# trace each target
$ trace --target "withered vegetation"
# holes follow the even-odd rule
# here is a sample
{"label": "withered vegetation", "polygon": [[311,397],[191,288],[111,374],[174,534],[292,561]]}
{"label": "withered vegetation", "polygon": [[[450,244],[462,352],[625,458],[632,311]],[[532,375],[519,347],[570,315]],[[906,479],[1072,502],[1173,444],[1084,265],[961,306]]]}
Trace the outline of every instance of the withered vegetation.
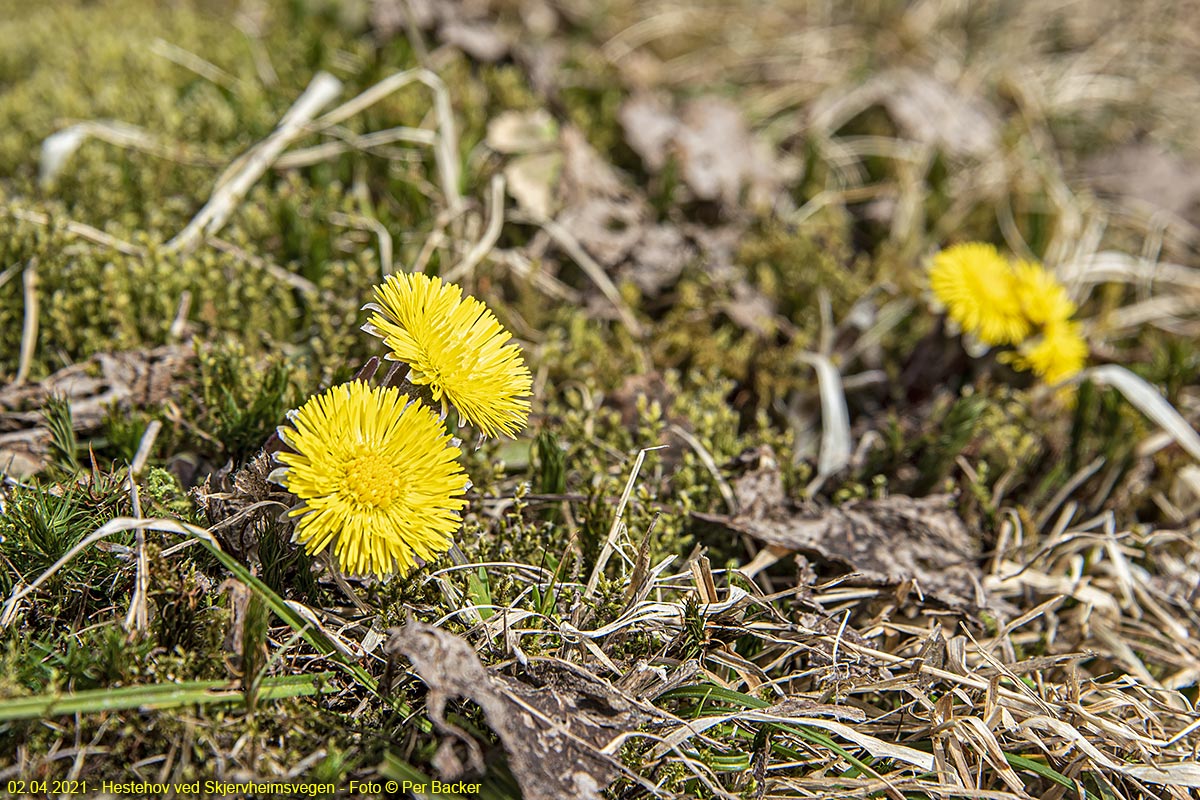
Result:
{"label": "withered vegetation", "polygon": [[[1200,349],[1199,57],[1188,3],[708,2],[541,0],[418,0],[0,3],[0,780],[225,780],[479,782],[483,798],[1189,798],[1200,792]],[[360,311],[372,285],[399,269],[438,274],[488,302],[523,347],[535,377],[534,419],[523,437],[463,447],[474,486],[459,543],[466,563],[438,562],[399,580],[347,580],[292,544],[288,494],[269,480],[275,426],[311,393],[354,376],[373,354]],[[982,239],[1053,268],[1080,307],[1093,365],[1068,390],[1042,385],[956,335],[927,296],[924,264],[939,246]]]}

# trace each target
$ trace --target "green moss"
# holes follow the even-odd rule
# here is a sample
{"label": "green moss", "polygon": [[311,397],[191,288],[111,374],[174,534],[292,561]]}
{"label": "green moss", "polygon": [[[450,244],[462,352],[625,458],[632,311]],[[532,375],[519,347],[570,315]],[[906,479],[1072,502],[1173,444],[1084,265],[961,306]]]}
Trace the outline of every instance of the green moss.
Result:
{"label": "green moss", "polygon": [[799,229],[770,221],[743,239],[738,252],[738,263],[745,268],[765,294],[778,301],[780,313],[796,326],[812,335],[818,331],[817,290],[828,292],[836,319],[847,311],[850,305],[861,297],[875,278],[873,260],[854,254],[849,242],[846,222],[831,211]]}
{"label": "green moss", "polygon": [[[336,213],[371,216],[392,231],[399,265],[415,259],[438,211],[425,187],[438,182],[429,149],[416,149],[417,160],[354,152],[302,169],[262,177],[220,234],[247,257],[203,247],[190,254],[168,254],[161,245],[183,228],[209,196],[223,166],[267,135],[318,69],[331,70],[346,82],[346,97],[416,62],[402,39],[377,49],[362,33],[361,16],[299,3],[270,10],[260,47],[268,54],[279,81],[264,84],[244,34],[232,25],[234,5],[170,5],[170,13],[150,13],[153,0],[113,0],[92,4],[62,4],[30,11],[15,3],[0,25],[1,116],[7,121],[0,139],[0,202],[51,219],[48,226],[0,213],[0,264],[37,264],[40,331],[32,378],[99,351],[141,348],[163,343],[186,292],[190,297],[192,330],[204,340],[232,334],[253,352],[281,344],[299,344],[328,378],[334,358],[355,359],[365,350],[355,329],[358,308],[380,273],[374,232],[344,228],[330,221]],[[476,71],[461,57],[443,72],[457,106],[462,159],[482,140],[488,120],[505,107],[529,108],[533,97],[514,67],[501,65]],[[112,120],[142,128],[169,152],[142,152],[90,138],[70,156],[51,185],[36,182],[39,149],[47,136],[79,120]],[[344,123],[355,133],[423,123],[431,105],[429,89],[414,83]],[[0,377],[16,369],[25,305],[19,278],[0,288]],[[133,256],[81,239],[66,230],[67,220],[88,224],[147,251]],[[199,55],[224,77],[205,78],[159,54],[169,45]],[[317,284],[318,296],[305,295],[260,265],[258,258]],[[463,191],[487,184],[488,174],[471,173]],[[297,146],[322,141],[312,136]]]}
{"label": "green moss", "polygon": [[152,545],[147,551],[150,565],[149,598],[152,634],[149,640],[166,649],[171,659],[156,658],[151,662],[155,669],[170,671],[178,679],[185,676],[191,679],[222,677],[226,671],[221,652],[229,623],[229,612],[223,595],[213,593],[211,580],[198,571],[194,563],[169,561],[161,556],[161,548]]}
{"label": "green moss", "polygon": [[743,329],[728,319],[720,320],[715,326],[711,314],[713,309],[719,309],[733,301],[732,287],[702,275],[690,280],[686,279],[677,287],[675,301],[664,316],[659,334],[654,340],[652,352],[655,362],[675,369],[691,369],[701,372],[719,371],[729,377],[743,381],[748,376],[754,354],[763,344],[758,334]]}
{"label": "green moss", "polygon": [[152,466],[148,469],[144,478],[144,485],[142,501],[144,507],[149,509],[149,516],[161,516],[182,519],[189,521],[197,521],[197,513],[191,498],[180,485],[176,476],[164,469]]}
{"label": "green moss", "polygon": [[[4,563],[0,571],[0,586],[7,595],[16,584],[32,582],[73,548],[81,540],[113,517],[130,515],[132,509],[122,473],[93,473],[80,481],[53,488],[36,485],[15,489],[7,500],[5,513],[0,515],[0,539],[4,544]],[[107,604],[107,587],[126,586],[129,579],[127,565],[111,553],[89,547],[48,580],[43,591],[51,606],[44,610],[50,623],[58,619],[69,620],[80,614],[87,616]],[[113,540],[127,544],[132,534],[118,534]],[[80,592],[65,591],[64,587],[83,586]]]}
{"label": "green moss", "polygon": [[979,456],[994,466],[998,473],[1008,469],[1029,466],[1045,449],[1046,419],[1039,420],[1033,412],[1033,400],[1031,393],[1000,385],[993,388],[976,424]]}
{"label": "green moss", "polygon": [[[191,311],[189,319],[197,324],[199,334],[207,338],[233,332],[253,343],[268,339],[287,340],[297,311],[293,290],[261,270],[256,270],[233,256],[208,249],[183,258],[150,252],[144,258],[82,245],[58,225],[44,228],[0,216],[0,263],[35,263],[38,277],[39,340],[33,377],[43,376],[53,369],[100,352],[148,347],[164,344],[185,292],[190,295]],[[20,281],[11,281],[0,290],[0,373],[14,373],[20,349],[24,302]]]}
{"label": "green moss", "polygon": [[608,152],[624,144],[624,136],[617,120],[617,112],[626,95],[614,82],[613,66],[597,52],[577,51],[568,67],[577,79],[562,90],[561,96],[568,120],[582,131],[591,146],[602,152]]}

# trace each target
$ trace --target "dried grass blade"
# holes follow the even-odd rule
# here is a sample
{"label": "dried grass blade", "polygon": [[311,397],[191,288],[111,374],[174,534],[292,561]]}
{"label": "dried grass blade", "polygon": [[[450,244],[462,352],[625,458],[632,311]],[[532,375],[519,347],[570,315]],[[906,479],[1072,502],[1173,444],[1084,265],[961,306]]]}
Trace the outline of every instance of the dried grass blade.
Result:
{"label": "dried grass blade", "polygon": [[1167,433],[1196,460],[1200,462],[1200,436],[1155,388],[1143,379],[1122,366],[1111,364],[1092,368],[1086,371],[1085,376],[1096,383],[1116,388],[1132,404]]}
{"label": "dried grass blade", "polygon": [[215,234],[223,226],[242,199],[259,178],[294,140],[303,133],[314,116],[341,92],[343,83],[330,74],[320,71],[294,104],[285,114],[274,132],[242,157],[234,161],[219,179],[209,200],[181,232],[164,247],[167,252],[188,251],[205,234]]}
{"label": "dried grass blade", "polygon": [[849,463],[852,452],[851,432],[845,394],[840,373],[829,357],[821,354],[804,353],[800,359],[813,366],[817,374],[821,406],[821,445],[818,459],[817,478],[821,479],[838,472]]}
{"label": "dried grass blade", "polygon": [[594,593],[600,577],[615,546],[618,535],[623,523],[623,516],[637,478],[647,453],[655,450],[664,449],[666,444],[640,450],[636,458],[628,480],[617,507],[607,538],[590,577],[584,593],[584,600],[590,599]]}

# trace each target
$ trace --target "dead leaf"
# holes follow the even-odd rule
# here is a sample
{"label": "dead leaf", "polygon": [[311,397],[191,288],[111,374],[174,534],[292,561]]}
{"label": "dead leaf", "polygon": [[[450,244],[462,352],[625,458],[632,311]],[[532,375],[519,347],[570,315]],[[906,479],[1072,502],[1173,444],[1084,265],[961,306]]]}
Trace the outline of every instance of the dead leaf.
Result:
{"label": "dead leaf", "polygon": [[603,751],[613,740],[658,716],[652,709],[632,700],[581,667],[560,660],[534,659],[520,676],[489,674],[468,641],[433,626],[413,621],[392,630],[384,650],[390,659],[404,655],[429,688],[428,715],[438,730],[465,745],[469,763],[462,765],[448,737],[434,761],[446,779],[453,780],[466,771],[481,773],[484,766],[481,748],[466,732],[446,721],[446,704],[452,697],[468,698],[481,707],[508,754],[509,765],[527,800],[558,800],[562,798],[600,799],[601,793],[621,769],[619,762]]}
{"label": "dead leaf", "polygon": [[563,183],[564,203],[569,206],[586,202],[598,196],[613,199],[631,200],[637,195],[610,163],[605,160],[587,141],[583,133],[574,125],[565,125],[560,133],[560,145],[564,158]]}
{"label": "dead leaf", "polygon": [[926,599],[931,597],[951,607],[970,609],[977,606],[977,595],[981,593],[982,575],[977,563],[980,556],[978,544],[954,510],[952,496],[943,494],[920,498],[895,495],[879,500],[854,501],[835,507],[802,506],[785,499],[778,463],[768,447],[745,454],[752,467],[732,483],[741,511],[735,516],[693,513],[697,519],[722,526],[768,544],[799,552],[854,573],[870,584],[893,585],[912,579]]}
{"label": "dead leaf", "polygon": [[887,110],[905,134],[918,141],[938,144],[950,154],[965,154],[983,158],[994,152],[999,142],[998,125],[995,112],[981,100],[929,75],[905,70],[892,75],[893,85],[883,98]]}
{"label": "dead leaf", "polygon": [[406,17],[410,17],[418,29],[428,29],[434,26],[439,19],[438,6],[433,0],[372,0],[370,18],[372,29],[376,36],[383,40],[402,33],[405,28]]}
{"label": "dead leaf", "polygon": [[998,113],[982,100],[929,74],[906,69],[899,69],[878,74],[856,88],[835,87],[815,103],[810,110],[810,126],[831,135],[856,116],[875,105],[883,107],[903,134],[912,140],[935,146],[950,155],[986,158],[994,153],[999,143]]}
{"label": "dead leaf", "polygon": [[722,305],[722,309],[731,320],[740,327],[763,336],[773,334],[777,328],[776,302],[756,287],[743,280],[733,283],[733,298]]}
{"label": "dead leaf", "polygon": [[497,27],[486,21],[472,21],[452,20],[443,24],[439,31],[440,38],[446,43],[457,47],[470,56],[481,62],[495,62],[504,57],[509,49],[509,41]]}
{"label": "dead leaf", "polygon": [[657,224],[643,228],[640,237],[630,253],[629,262],[623,273],[647,295],[654,295],[675,284],[686,265],[697,256],[697,251],[676,226]]}
{"label": "dead leaf", "polygon": [[742,243],[743,227],[737,224],[731,224],[716,227],[692,224],[685,224],[680,227],[688,239],[694,243],[702,255],[706,273],[714,280],[733,282],[744,280],[744,268],[737,266],[737,252]]}
{"label": "dead leaf", "polygon": [[555,189],[562,170],[562,156],[554,151],[517,156],[505,167],[504,172],[508,191],[522,210],[537,217],[548,218],[552,216],[557,208]]}
{"label": "dead leaf", "polygon": [[730,101],[716,97],[701,97],[686,103],[676,117],[661,99],[651,95],[638,95],[627,101],[618,114],[627,141],[652,172],[659,172],[673,153],[679,159],[682,180],[698,199],[736,205],[744,188],[750,191],[750,203],[757,206],[770,202],[779,188],[782,175],[770,148],[754,136],[738,107]]}
{"label": "dead leaf", "polygon": [[687,103],[681,114],[682,127],[676,137],[681,159],[682,177],[699,199],[719,200],[729,205],[737,204],[742,187],[772,182],[770,162],[753,139],[739,109],[729,101],[717,98],[703,98]]}
{"label": "dead leaf", "polygon": [[569,206],[559,215],[558,222],[572,234],[594,259],[607,267],[615,266],[628,256],[643,236],[644,213],[637,203],[615,201],[599,196],[595,196],[580,203]]}
{"label": "dead leaf", "polygon": [[205,476],[202,482],[190,491],[190,495],[207,520],[210,530],[220,543],[223,549],[252,564],[259,564],[258,548],[263,526],[268,520],[276,518],[295,502],[295,498],[270,480],[269,476],[278,463],[265,451],[257,454],[235,472],[232,461]]}
{"label": "dead leaf", "polygon": [[680,128],[679,121],[663,101],[656,96],[643,94],[636,95],[623,104],[618,113],[618,119],[624,130],[626,141],[652,172],[659,172],[665,165],[673,142]]}
{"label": "dead leaf", "polygon": [[1084,179],[1100,193],[1131,198],[1193,221],[1200,218],[1200,164],[1151,144],[1138,143],[1123,146],[1089,159],[1083,166]]}
{"label": "dead leaf", "polygon": [[[524,68],[531,86],[539,96],[554,96],[559,90],[565,71],[563,64],[567,58],[569,49],[561,38],[528,39],[523,37],[514,44],[514,58]],[[551,22],[552,26],[558,24],[556,19]],[[550,15],[555,15],[552,10],[547,9]]]}
{"label": "dead leaf", "polygon": [[372,30],[377,39],[382,40],[405,34],[410,24],[418,30],[435,30],[438,40],[457,48],[478,61],[494,62],[506,56],[512,44],[510,34],[497,24],[487,5],[459,0],[373,0],[369,14]]}
{"label": "dead leaf", "polygon": [[7,476],[19,480],[23,480],[39,472],[48,465],[48,446],[50,439],[48,432],[41,429],[34,429],[29,431],[18,431],[0,435],[0,476]]}
{"label": "dead leaf", "polygon": [[[657,296],[674,286],[689,264],[703,263],[709,275],[721,280],[733,280],[733,256],[739,236],[734,224],[717,227],[660,222],[645,196],[589,144],[578,129],[567,124],[559,131],[557,148],[518,155],[506,168],[509,190],[520,206],[534,218],[549,218],[557,210],[554,220],[611,278],[633,282],[647,297]],[[545,132],[551,127],[547,117],[520,115],[501,119],[489,129],[489,144],[499,151],[545,147]],[[607,319],[612,312],[610,298],[594,296],[588,300],[589,313]]]}
{"label": "dead leaf", "polygon": [[558,141],[558,125],[546,110],[539,108],[528,112],[508,111],[502,113],[489,122],[485,141],[488,147],[498,152],[511,155],[543,152],[556,148]]}
{"label": "dead leaf", "polygon": [[65,397],[70,403],[75,430],[83,432],[99,429],[112,404],[134,403],[143,406],[163,401],[175,395],[177,376],[191,367],[193,351],[189,345],[168,345],[149,350],[97,354],[90,359],[61,369],[39,383],[5,387],[0,393],[0,430],[11,430],[35,425],[41,421],[41,409],[47,398],[55,395]]}
{"label": "dead leaf", "polygon": [[510,111],[502,113],[489,123],[485,141],[487,146],[499,153],[514,156],[504,168],[508,193],[515,199],[522,210],[539,218],[550,218],[559,208],[558,186],[563,164],[563,157],[559,147],[559,125],[544,108],[526,112]]}
{"label": "dead leaf", "polygon": [[403,0],[373,0],[369,16],[372,33],[380,40],[388,40],[404,29],[406,11]]}
{"label": "dead leaf", "polygon": [[618,680],[616,687],[622,694],[640,700],[649,700],[694,680],[703,671],[699,659],[690,659],[669,670],[660,666],[653,666],[642,658]]}
{"label": "dead leaf", "polygon": [[186,345],[169,345],[149,350],[98,354],[86,361],[65,367],[40,382],[8,386],[0,391],[0,472],[22,480],[46,467],[50,434],[42,425],[42,407],[50,396],[62,396],[69,402],[74,430],[86,436],[98,432],[111,407],[147,407],[164,401],[177,395],[177,378],[192,367],[193,349]]}

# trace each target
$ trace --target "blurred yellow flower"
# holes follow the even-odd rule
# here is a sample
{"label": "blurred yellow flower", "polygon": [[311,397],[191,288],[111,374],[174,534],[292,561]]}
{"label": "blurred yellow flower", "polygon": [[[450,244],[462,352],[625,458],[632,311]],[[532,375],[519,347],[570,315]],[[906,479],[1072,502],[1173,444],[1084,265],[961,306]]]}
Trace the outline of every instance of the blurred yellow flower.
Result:
{"label": "blurred yellow flower", "polygon": [[1016,276],[1017,292],[1022,310],[1027,319],[1035,325],[1045,325],[1068,320],[1076,312],[1076,306],[1071,300],[1066,289],[1053,274],[1036,262],[1022,261],[1015,264],[1013,268]]}
{"label": "blurred yellow flower", "polygon": [[472,297],[463,297],[460,287],[420,273],[393,275],[375,289],[375,302],[364,307],[373,312],[364,330],[382,339],[393,352],[388,358],[406,363],[411,369],[410,381],[428,386],[435,401],[452,404],[466,421],[477,427],[484,435],[515,434],[525,425],[530,411],[532,377],[516,344],[508,343],[512,337],[483,303]]}
{"label": "blurred yellow flower", "polygon": [[1081,333],[1079,323],[1065,320],[1053,320],[1044,327],[1040,337],[1031,340],[1009,359],[1015,369],[1032,371],[1048,384],[1054,385],[1073,377],[1083,369],[1088,355],[1088,347]]}
{"label": "blurred yellow flower", "polygon": [[1076,375],[1086,364],[1088,348],[1078,323],[1070,321],[1077,309],[1066,289],[1049,270],[1034,261],[1009,262],[992,245],[976,242],[951,246],[933,257],[929,272],[930,285],[935,296],[946,308],[947,315],[967,333],[990,345],[1014,345],[1018,349],[1001,353],[999,359],[1017,369],[1033,371],[1044,383],[1058,384]]}
{"label": "blurred yellow flower", "polygon": [[435,412],[392,388],[372,388],[358,381],[336,386],[310,400],[289,416],[291,427],[281,427],[278,434],[293,452],[281,452],[277,457],[286,467],[273,476],[304,503],[288,514],[299,517],[295,537],[311,555],[330,546],[343,571],[351,575],[406,573],[416,566],[416,557],[429,562],[452,546],[451,534],[459,527],[468,478],[457,460],[460,453]]}
{"label": "blurred yellow flower", "polygon": [[935,296],[946,308],[948,316],[967,333],[990,345],[1014,344],[1023,340],[1031,332],[1031,326],[1023,311],[1018,289],[1017,275],[1006,259],[991,245],[983,243],[965,243],[946,248],[933,257],[929,274],[931,288]]}

